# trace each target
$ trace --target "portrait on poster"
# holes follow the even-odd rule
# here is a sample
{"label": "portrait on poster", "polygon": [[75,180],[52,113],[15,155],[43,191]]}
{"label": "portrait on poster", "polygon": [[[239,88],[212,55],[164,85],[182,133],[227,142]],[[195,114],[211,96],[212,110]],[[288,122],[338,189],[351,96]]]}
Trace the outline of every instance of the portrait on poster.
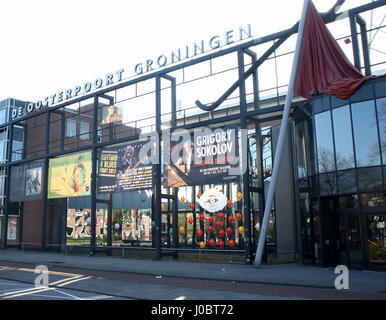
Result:
{"label": "portrait on poster", "polygon": [[91,175],[91,152],[87,152],[79,153],[67,156],[60,157],[49,160],[48,194],[48,199],[70,197],[85,196],[90,195]]}
{"label": "portrait on poster", "polygon": [[41,193],[41,180],[42,174],[41,176],[42,168],[40,167],[37,168],[29,169],[26,172],[25,196],[37,195]]}
{"label": "portrait on poster", "polygon": [[204,130],[192,133],[190,139],[182,141],[171,141],[169,146],[164,148],[164,159],[169,159],[169,161],[164,163],[164,185],[167,187],[177,187],[199,185],[204,181],[208,184],[219,184],[237,181],[240,177],[234,172],[239,172],[239,168],[240,164],[238,156],[238,130],[236,126],[231,125],[212,129],[207,128]]}
{"label": "portrait on poster", "polygon": [[147,189],[152,187],[153,175],[152,165],[146,163],[145,159],[140,159],[140,149],[147,143],[143,142],[137,142],[104,149],[101,152],[98,163],[98,192],[122,192]]}

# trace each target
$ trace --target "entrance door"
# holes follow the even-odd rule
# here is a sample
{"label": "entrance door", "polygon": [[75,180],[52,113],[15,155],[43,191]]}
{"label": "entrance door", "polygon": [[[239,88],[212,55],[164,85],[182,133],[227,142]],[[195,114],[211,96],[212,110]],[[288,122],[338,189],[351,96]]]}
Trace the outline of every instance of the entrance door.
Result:
{"label": "entrance door", "polygon": [[327,266],[334,266],[339,265],[339,261],[341,256],[339,252],[344,250],[344,246],[341,246],[340,237],[341,237],[340,230],[340,223],[338,215],[328,215],[323,217],[322,221],[323,221],[322,225],[324,246],[324,264]]}
{"label": "entrance door", "polygon": [[50,214],[48,217],[47,222],[48,226],[47,230],[51,230],[51,234],[47,234],[47,245],[48,249],[53,249],[57,251],[57,252],[61,252],[66,242],[66,237],[65,233],[66,229],[67,207],[67,199],[63,198],[61,199],[57,199],[48,201],[48,205]]}
{"label": "entrance door", "polygon": [[167,248],[178,247],[179,243],[178,238],[178,205],[176,196],[164,194],[160,196],[163,199],[167,199],[167,201],[162,201],[163,205],[163,208],[161,212],[161,247]]}
{"label": "entrance door", "polygon": [[330,266],[345,265],[349,267],[353,265],[362,265],[362,254],[361,241],[359,216],[354,214],[331,214],[323,217],[323,229],[324,251],[324,261],[325,265]]}

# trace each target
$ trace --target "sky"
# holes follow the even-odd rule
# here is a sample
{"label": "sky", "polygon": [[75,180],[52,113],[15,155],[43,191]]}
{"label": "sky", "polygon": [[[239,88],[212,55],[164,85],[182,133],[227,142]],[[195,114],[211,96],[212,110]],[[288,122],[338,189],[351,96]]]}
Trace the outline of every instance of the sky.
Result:
{"label": "sky", "polygon": [[[143,0],[139,1],[117,0],[1,0],[0,5],[0,32],[2,46],[0,64],[0,101],[8,97],[16,98],[22,100],[34,101],[97,78],[124,68],[128,76],[134,74],[134,65],[201,40],[207,40],[215,34],[222,36],[229,30],[251,25],[253,38],[256,38],[289,28],[299,19],[303,1],[299,0],[272,0],[268,1],[256,0],[198,0],[194,1],[176,0]],[[326,11],[337,1],[333,0],[314,0],[314,4],[320,12]],[[351,8],[372,0],[347,0]]]}

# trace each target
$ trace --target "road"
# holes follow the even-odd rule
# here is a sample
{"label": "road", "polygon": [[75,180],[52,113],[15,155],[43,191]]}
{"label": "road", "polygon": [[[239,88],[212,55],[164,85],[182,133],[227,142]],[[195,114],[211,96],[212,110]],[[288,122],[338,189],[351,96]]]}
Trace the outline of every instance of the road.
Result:
{"label": "road", "polygon": [[36,265],[27,263],[0,261],[0,299],[9,300],[134,300],[270,300],[301,300],[305,299],[320,300],[344,300],[348,299],[367,300],[386,300],[386,294],[362,293],[350,291],[330,289],[253,283],[240,281],[208,280],[166,276],[157,276],[122,272],[93,270],[70,267],[50,266],[48,273],[48,287],[34,287],[35,279],[41,275],[35,272]]}

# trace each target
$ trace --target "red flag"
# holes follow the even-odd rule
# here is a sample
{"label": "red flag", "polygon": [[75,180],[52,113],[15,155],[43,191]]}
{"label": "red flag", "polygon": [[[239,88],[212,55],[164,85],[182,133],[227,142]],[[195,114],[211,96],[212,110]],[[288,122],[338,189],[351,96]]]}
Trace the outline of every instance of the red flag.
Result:
{"label": "red flag", "polygon": [[351,96],[362,83],[370,78],[362,75],[351,63],[347,58],[337,42],[327,28],[322,18],[311,1],[310,1],[307,12],[297,73],[296,80],[294,86],[294,93],[310,99],[312,98],[312,92],[316,92],[319,94],[327,94],[334,95],[341,99],[346,99]]}

